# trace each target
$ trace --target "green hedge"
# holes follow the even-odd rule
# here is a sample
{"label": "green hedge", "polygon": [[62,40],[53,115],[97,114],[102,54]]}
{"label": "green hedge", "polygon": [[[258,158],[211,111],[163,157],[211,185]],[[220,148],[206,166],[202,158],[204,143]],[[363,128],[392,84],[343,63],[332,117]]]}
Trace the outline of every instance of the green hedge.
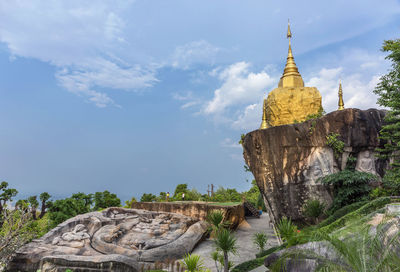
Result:
{"label": "green hedge", "polygon": [[360,208],[354,211],[349,213],[330,224],[319,229],[324,232],[329,233],[346,225],[346,221],[347,222],[355,218],[359,218],[384,207],[387,204],[391,202],[391,201],[390,197],[383,197],[376,199],[366,204]]}
{"label": "green hedge", "polygon": [[361,201],[346,206],[341,208],[336,211],[326,219],[316,226],[316,228],[321,228],[326,226],[330,224],[349,213],[354,211],[358,209],[368,203],[370,201]]}

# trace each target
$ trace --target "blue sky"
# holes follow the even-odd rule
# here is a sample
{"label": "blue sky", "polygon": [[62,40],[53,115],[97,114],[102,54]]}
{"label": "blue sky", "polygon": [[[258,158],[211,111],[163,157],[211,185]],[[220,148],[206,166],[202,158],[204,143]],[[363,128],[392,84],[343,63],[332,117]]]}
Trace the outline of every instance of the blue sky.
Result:
{"label": "blue sky", "polygon": [[7,1],[0,1],[0,178],[19,190],[22,197],[47,191],[56,197],[65,197],[75,192],[91,192],[109,190],[116,193],[124,200],[148,192],[172,191],[177,183],[186,183],[205,194],[208,183],[247,191],[252,175],[243,171],[242,149],[237,143],[241,134],[257,129],[260,123],[262,98],[277,85],[285,63],[288,43],[286,38],[287,20],[291,20],[295,61],[307,86],[317,86],[323,97],[323,105],[327,113],[336,109],[338,82],[342,80],[346,107],[365,109],[378,106],[372,90],[389,66],[380,49],[383,40],[398,38],[400,22],[400,3],[396,1],[256,1],[192,1],[188,0],[84,1]]}

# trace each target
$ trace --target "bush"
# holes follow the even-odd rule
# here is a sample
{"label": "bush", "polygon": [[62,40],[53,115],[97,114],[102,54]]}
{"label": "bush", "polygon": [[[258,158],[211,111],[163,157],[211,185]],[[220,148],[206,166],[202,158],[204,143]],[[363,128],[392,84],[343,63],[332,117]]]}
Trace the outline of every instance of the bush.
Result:
{"label": "bush", "polygon": [[336,211],[326,219],[317,225],[317,228],[320,228],[328,225],[347,214],[356,210],[368,203],[370,201],[360,201],[343,207]]}
{"label": "bush", "polygon": [[259,250],[260,252],[264,251],[264,249],[266,245],[268,240],[268,236],[264,233],[262,232],[258,232],[253,235],[253,242]]}
{"label": "bush", "polygon": [[324,227],[320,228],[320,231],[327,233],[329,233],[346,225],[346,221],[347,222],[356,218],[359,218],[377,210],[384,207],[387,204],[391,202],[391,201],[390,197],[382,197],[369,202],[360,208],[354,211],[349,213],[330,224]]}
{"label": "bush", "polygon": [[296,235],[297,235],[298,229],[297,231],[297,226],[292,223],[291,219],[289,219],[286,217],[282,217],[278,223],[276,225],[277,231],[279,236],[281,237],[282,241],[288,242],[289,241]]}
{"label": "bush", "polygon": [[330,185],[334,185],[334,200],[330,210],[336,210],[340,208],[355,202],[359,201],[368,200],[371,189],[369,182],[377,179],[377,176],[367,173],[349,170],[345,168],[345,170],[332,174],[325,176],[317,180],[323,184]]}
{"label": "bush", "polygon": [[303,206],[303,214],[307,217],[313,219],[315,222],[316,223],[318,222],[318,218],[324,213],[326,206],[325,204],[316,199],[310,199],[306,201],[306,202]]}
{"label": "bush", "polygon": [[325,138],[327,139],[326,144],[332,148],[334,152],[335,158],[338,159],[343,152],[344,151],[344,147],[345,145],[343,141],[339,139],[340,135],[336,133],[331,133]]}
{"label": "bush", "polygon": [[150,193],[149,194],[145,193],[141,196],[140,201],[141,202],[150,202],[158,200],[156,199],[158,198],[154,195]]}

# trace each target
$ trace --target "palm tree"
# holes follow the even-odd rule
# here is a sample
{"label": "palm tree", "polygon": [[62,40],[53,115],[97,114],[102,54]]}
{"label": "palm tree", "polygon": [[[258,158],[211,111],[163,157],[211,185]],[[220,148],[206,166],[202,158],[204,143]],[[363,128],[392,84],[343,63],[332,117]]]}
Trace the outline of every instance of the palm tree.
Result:
{"label": "palm tree", "polygon": [[218,230],[216,235],[215,242],[217,249],[223,252],[224,260],[224,272],[228,272],[229,270],[229,266],[228,253],[231,253],[236,254],[237,250],[236,243],[236,239],[231,233],[229,230],[222,228]]}

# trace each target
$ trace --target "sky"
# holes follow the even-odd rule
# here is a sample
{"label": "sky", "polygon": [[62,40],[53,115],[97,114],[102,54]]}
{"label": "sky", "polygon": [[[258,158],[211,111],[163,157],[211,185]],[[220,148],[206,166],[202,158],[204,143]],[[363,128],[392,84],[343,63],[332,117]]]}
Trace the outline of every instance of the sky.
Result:
{"label": "sky", "polygon": [[60,1],[50,0],[2,0],[0,4],[0,180],[5,180],[24,197],[47,191],[55,198],[67,197],[76,192],[90,193],[107,190],[115,193],[123,200],[138,198],[144,193],[172,192],[177,184],[185,183],[205,194],[208,184],[244,190],[250,189],[252,175],[244,171],[243,151],[238,142],[241,135],[257,129],[261,122],[263,98],[276,87],[284,67],[288,50],[287,21],[291,22],[293,55],[306,86],[315,87],[322,93],[324,111],[336,111],[338,83],[342,80],[345,108],[378,108],[373,90],[382,75],[388,72],[390,64],[380,50],[384,40],[399,38],[400,16],[400,2],[392,0],[285,1],[191,0],[123,0],[119,1],[77,0]]}

